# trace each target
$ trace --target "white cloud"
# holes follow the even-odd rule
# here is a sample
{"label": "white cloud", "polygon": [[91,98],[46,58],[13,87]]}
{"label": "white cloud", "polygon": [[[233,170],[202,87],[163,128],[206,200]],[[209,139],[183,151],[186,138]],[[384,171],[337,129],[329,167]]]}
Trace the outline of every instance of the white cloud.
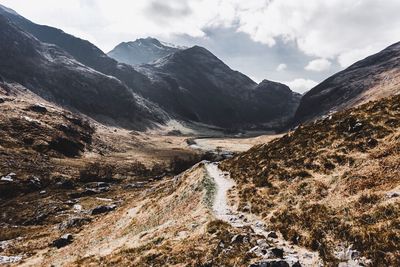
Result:
{"label": "white cloud", "polygon": [[319,59],[316,59],[311,61],[305,66],[305,70],[320,72],[328,70],[331,66],[332,63],[328,60],[323,58]]}
{"label": "white cloud", "polygon": [[[295,42],[304,53],[317,57],[331,59],[338,57],[350,59],[347,55],[354,54],[352,60],[357,60],[365,54],[353,52],[369,47],[368,52],[375,52],[393,43],[400,40],[400,17],[397,13],[400,9],[400,1],[396,0],[377,1],[373,0],[359,0],[355,1],[341,0],[322,1],[318,0],[254,0],[250,1],[234,0],[166,0],[162,1],[154,0],[116,0],[112,1],[102,0],[61,0],[57,1],[49,0],[35,0],[34,2],[26,0],[0,0],[0,3],[15,9],[22,14],[38,22],[69,29],[78,28],[74,32],[85,31],[87,36],[96,36],[99,47],[110,49],[112,44],[124,38],[133,38],[151,35],[155,36],[166,37],[176,34],[186,34],[192,36],[204,36],[203,28],[213,26],[227,26],[238,25],[238,30],[249,34],[255,41],[264,43],[271,46],[275,45],[277,38]],[[348,61],[343,58],[343,64],[348,66]]]}
{"label": "white cloud", "polygon": [[133,1],[127,0],[116,0],[112,1],[104,0],[37,0],[33,1],[25,0],[0,0],[0,3],[15,10],[22,15],[37,23],[49,25],[67,30],[72,33],[81,33],[79,37],[91,36],[91,40],[105,51],[109,51],[120,42],[148,36],[152,36],[167,40],[171,35],[184,34],[194,37],[201,37],[205,35],[203,28],[213,26],[230,27],[236,18],[236,7],[232,1],[196,0],[137,0]]}
{"label": "white cloud", "polygon": [[[357,0],[353,1],[343,0],[253,0],[249,1],[237,0],[129,0],[34,0],[0,0],[0,3],[14,9],[22,15],[38,23],[58,27],[94,43],[107,52],[120,42],[131,40],[141,37],[153,36],[162,40],[168,41],[178,35],[202,38],[208,38],[205,28],[231,27],[242,33],[248,34],[253,41],[270,46],[279,45],[281,40],[298,48],[299,52],[316,58],[323,58],[332,62],[338,62],[342,67],[346,67],[352,63],[384,48],[400,40],[400,0]],[[292,67],[290,72],[280,72],[281,79],[290,80],[296,77],[306,77],[307,73],[303,70],[295,72]],[[282,54],[282,61],[291,66],[294,60],[286,59]],[[276,69],[276,60],[269,65],[270,69]]]}
{"label": "white cloud", "polygon": [[277,38],[295,42],[304,53],[313,56],[333,59],[338,57],[343,67],[349,65],[349,61],[355,61],[364,57],[366,53],[358,53],[354,51],[363,51],[367,46],[369,53],[377,52],[387,46],[400,40],[400,17],[397,13],[400,9],[400,1],[394,0],[377,1],[373,0],[359,0],[355,1],[341,0],[324,1],[318,0],[279,0],[271,1],[267,5],[264,0],[253,0],[259,4],[251,8],[239,9],[238,18],[240,25],[239,30],[248,33],[255,40],[270,45],[274,45]]}
{"label": "white cloud", "polygon": [[287,69],[287,65],[283,63],[282,63],[278,65],[276,69],[276,70],[280,72],[281,71],[283,71]]}
{"label": "white cloud", "polygon": [[374,48],[372,46],[368,46],[360,49],[356,49],[344,52],[338,56],[338,60],[339,64],[343,67],[347,67],[359,60],[371,55],[375,52],[376,52]]}
{"label": "white cloud", "polygon": [[306,92],[317,85],[318,84],[317,82],[313,80],[307,79],[298,78],[291,81],[283,82],[281,82],[287,85],[294,91],[302,94]]}

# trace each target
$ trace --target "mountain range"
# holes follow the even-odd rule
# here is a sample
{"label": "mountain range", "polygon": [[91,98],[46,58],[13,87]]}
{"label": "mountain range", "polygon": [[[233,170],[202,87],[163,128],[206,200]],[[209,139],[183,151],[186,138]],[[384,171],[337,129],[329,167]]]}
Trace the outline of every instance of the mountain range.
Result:
{"label": "mountain range", "polygon": [[[253,129],[278,130],[311,120],[323,115],[398,92],[399,69],[398,59],[400,51],[400,45],[396,44],[374,55],[355,64],[322,82],[303,96],[293,92],[286,85],[266,80],[258,84],[242,73],[233,70],[205,48],[197,46],[188,48],[165,44],[153,38],[139,39],[133,42],[121,43],[107,55],[94,45],[87,41],[73,36],[53,27],[35,24],[8,8],[0,7],[3,48],[0,52],[2,59],[0,72],[4,79],[20,83],[41,96],[52,99],[56,102],[80,111],[96,119],[135,129],[143,129],[172,120],[212,125],[228,129]],[[9,53],[22,56],[10,60]],[[10,42],[16,42],[22,45],[10,47]]]}

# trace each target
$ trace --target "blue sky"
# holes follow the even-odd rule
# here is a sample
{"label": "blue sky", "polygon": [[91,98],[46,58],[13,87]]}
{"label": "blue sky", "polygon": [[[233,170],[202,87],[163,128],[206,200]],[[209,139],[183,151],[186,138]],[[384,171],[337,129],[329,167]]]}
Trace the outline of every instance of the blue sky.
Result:
{"label": "blue sky", "polygon": [[121,42],[149,36],[155,37],[163,41],[189,46],[200,45],[210,50],[232,68],[242,72],[258,82],[265,79],[283,82],[298,92],[304,92],[332,74],[369,55],[379,51],[400,40],[400,1],[396,0],[377,1],[373,0],[247,0],[134,0],[56,0],[0,0],[1,4],[11,8],[34,22],[53,26],[92,42],[106,52]]}

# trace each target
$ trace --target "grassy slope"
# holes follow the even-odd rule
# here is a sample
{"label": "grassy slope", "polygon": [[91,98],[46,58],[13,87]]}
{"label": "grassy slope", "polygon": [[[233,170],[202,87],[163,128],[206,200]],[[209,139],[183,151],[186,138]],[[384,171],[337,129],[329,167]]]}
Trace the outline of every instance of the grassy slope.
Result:
{"label": "grassy slope", "polygon": [[400,197],[389,198],[387,192],[400,191],[400,96],[390,98],[366,104],[357,108],[337,113],[330,117],[300,127],[294,131],[268,144],[258,145],[248,151],[224,162],[221,167],[230,172],[239,185],[241,200],[241,207],[250,206],[252,212],[260,214],[287,238],[320,252],[327,262],[334,263],[334,251],[339,244],[350,245],[372,260],[375,265],[400,265]]}

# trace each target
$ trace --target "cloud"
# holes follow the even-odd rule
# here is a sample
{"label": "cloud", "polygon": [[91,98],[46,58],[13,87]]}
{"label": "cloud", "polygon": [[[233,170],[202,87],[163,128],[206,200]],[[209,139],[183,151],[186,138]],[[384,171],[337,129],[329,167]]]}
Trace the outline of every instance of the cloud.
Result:
{"label": "cloud", "polygon": [[324,1],[316,0],[272,0],[267,4],[261,0],[253,0],[257,3],[251,8],[239,9],[238,16],[240,25],[239,30],[248,33],[254,40],[270,45],[274,45],[277,37],[284,38],[288,41],[296,42],[300,50],[309,55],[322,58],[341,58],[342,67],[348,66],[350,60],[355,61],[364,57],[366,53],[357,53],[353,51],[363,51],[365,47],[369,47],[368,53],[377,52],[389,45],[400,40],[400,18],[397,14],[400,9],[400,1],[396,0],[377,1],[373,0],[359,0],[355,1],[341,0]]}
{"label": "cloud", "polygon": [[332,64],[329,60],[322,58],[320,59],[316,59],[309,62],[305,68],[305,70],[314,71],[319,72],[329,70]]}
{"label": "cloud", "polygon": [[276,69],[278,72],[283,71],[287,69],[287,65],[283,63],[282,63],[278,65]]}
{"label": "cloud", "polygon": [[339,64],[343,67],[347,67],[359,60],[371,55],[375,52],[376,52],[374,48],[372,46],[368,46],[360,49],[356,49],[349,51],[343,53],[338,56],[338,60]]}
{"label": "cloud", "polygon": [[192,11],[186,1],[173,1],[169,0],[169,1],[165,0],[161,2],[162,1],[153,0],[152,2],[151,0],[149,5],[146,9],[146,11],[149,15],[154,16],[155,19],[163,18],[167,18],[170,19],[176,17],[182,17],[190,15]]}
{"label": "cloud", "polygon": [[238,31],[249,34],[253,40],[273,47],[279,38],[289,42],[294,42],[302,52],[313,57],[331,59],[342,58],[343,66],[348,65],[350,59],[354,61],[365,56],[365,53],[357,52],[369,47],[368,52],[375,52],[395,42],[400,40],[400,17],[397,12],[400,8],[400,1],[396,0],[377,1],[373,0],[358,0],[354,1],[342,0],[323,1],[319,0],[254,0],[250,1],[234,0],[166,0],[162,1],[154,0],[137,0],[133,1],[123,0],[108,1],[104,0],[62,0],[58,1],[46,0],[35,0],[35,4],[27,4],[28,0],[0,0],[4,5],[16,8],[20,12],[38,20],[43,23],[54,22],[54,26],[78,27],[77,23],[84,21],[88,35],[97,36],[101,47],[110,48],[110,40],[115,40],[119,36],[125,36],[140,37],[150,35],[162,36],[167,38],[175,34],[186,34],[190,36],[205,36],[203,29],[212,26],[236,27]]}
{"label": "cloud", "polygon": [[[89,40],[107,52],[121,42],[149,36],[172,42],[179,40],[185,43],[176,44],[189,45],[200,44],[211,50],[231,66],[259,80],[264,78],[291,82],[300,77],[306,80],[320,81],[337,71],[400,40],[400,17],[397,12],[400,8],[400,1],[396,0],[377,1],[373,0],[332,0],[328,1],[316,0],[253,0],[249,1],[237,0],[117,0],[112,1],[106,0],[0,0],[0,3],[14,9],[22,15],[40,24],[50,25]],[[315,66],[319,59],[329,60],[332,64],[329,69],[321,65]],[[284,61],[291,69],[277,68]],[[220,35],[225,30],[229,30],[229,35]],[[304,70],[305,65],[312,71]]]}
{"label": "cloud", "polygon": [[285,82],[281,82],[287,85],[294,91],[302,94],[308,91],[312,88],[316,86],[318,84],[317,82],[313,80],[307,79],[298,78],[291,81]]}

